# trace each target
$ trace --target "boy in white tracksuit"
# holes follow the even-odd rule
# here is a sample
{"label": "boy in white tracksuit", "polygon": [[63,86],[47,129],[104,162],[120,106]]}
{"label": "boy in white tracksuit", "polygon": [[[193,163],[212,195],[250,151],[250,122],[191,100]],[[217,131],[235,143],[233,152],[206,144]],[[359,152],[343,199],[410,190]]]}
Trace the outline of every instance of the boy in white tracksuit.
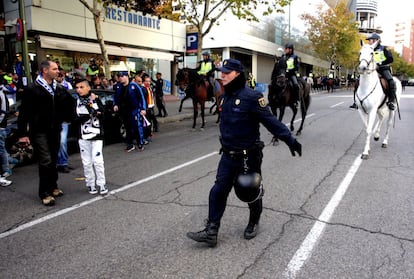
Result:
{"label": "boy in white tracksuit", "polygon": [[108,189],[106,185],[103,154],[102,152],[103,146],[103,115],[104,109],[101,101],[96,95],[90,92],[90,85],[86,79],[75,81],[75,86],[78,97],[76,108],[76,113],[77,117],[76,122],[79,128],[79,140],[78,140],[85,178],[86,185],[90,194],[94,194],[98,193],[97,186],[100,190],[100,194],[108,194]]}

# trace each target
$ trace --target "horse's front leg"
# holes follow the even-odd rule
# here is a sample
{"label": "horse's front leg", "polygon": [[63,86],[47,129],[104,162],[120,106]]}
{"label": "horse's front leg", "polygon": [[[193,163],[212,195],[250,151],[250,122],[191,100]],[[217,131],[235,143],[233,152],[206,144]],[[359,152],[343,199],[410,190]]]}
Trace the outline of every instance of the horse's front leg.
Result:
{"label": "horse's front leg", "polygon": [[179,112],[183,111],[182,110],[183,103],[186,99],[186,97],[185,97],[181,100],[179,108]]}
{"label": "horse's front leg", "polygon": [[366,129],[366,135],[365,144],[363,152],[361,156],[361,159],[367,159],[369,158],[370,144],[370,140],[373,133],[373,128],[376,115],[376,111],[374,110],[368,114]]}
{"label": "horse's front leg", "polygon": [[196,102],[193,102],[193,124],[192,129],[194,130],[196,126],[196,120],[198,116],[198,106]]}
{"label": "horse's front leg", "polygon": [[297,107],[295,105],[291,106],[291,108],[293,113],[290,123],[290,130],[293,131],[294,131],[294,121],[298,111]]}
{"label": "horse's front leg", "polygon": [[200,105],[201,109],[201,113],[200,111],[202,122],[201,129],[204,129],[205,125],[205,104],[203,103]]}
{"label": "horse's front leg", "polygon": [[390,111],[389,116],[387,122],[386,130],[385,132],[384,139],[382,143],[382,147],[385,148],[387,148],[388,144],[389,134],[391,126],[392,128],[393,121],[395,114],[395,112],[394,111]]}

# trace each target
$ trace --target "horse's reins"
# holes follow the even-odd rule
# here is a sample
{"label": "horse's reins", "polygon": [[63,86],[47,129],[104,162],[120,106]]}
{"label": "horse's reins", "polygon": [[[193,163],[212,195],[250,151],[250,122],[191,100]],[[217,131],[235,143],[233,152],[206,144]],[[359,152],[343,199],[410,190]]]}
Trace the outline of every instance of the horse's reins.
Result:
{"label": "horse's reins", "polygon": [[358,99],[361,105],[361,106],[366,114],[368,114],[368,113],[364,107],[363,105],[363,101],[367,99],[372,93],[373,95],[373,93],[377,86],[379,82],[379,79],[378,79],[372,90],[362,99],[359,98],[358,94],[356,94],[356,96]]}

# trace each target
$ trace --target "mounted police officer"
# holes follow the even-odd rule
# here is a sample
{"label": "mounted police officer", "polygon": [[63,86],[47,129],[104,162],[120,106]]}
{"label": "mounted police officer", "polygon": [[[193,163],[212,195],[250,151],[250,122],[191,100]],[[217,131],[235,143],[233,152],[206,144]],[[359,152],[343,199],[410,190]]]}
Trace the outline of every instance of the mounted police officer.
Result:
{"label": "mounted police officer", "polygon": [[188,232],[187,236],[194,241],[207,243],[208,246],[213,247],[217,245],[217,237],[221,219],[224,213],[228,196],[233,186],[237,195],[242,201],[247,202],[250,212],[248,224],[244,232],[244,239],[251,239],[256,236],[259,221],[262,211],[262,202],[263,190],[261,180],[261,167],[264,144],[260,139],[259,127],[261,123],[275,136],[282,140],[289,146],[292,156],[295,156],[295,152],[302,156],[302,145],[292,137],[288,128],[274,117],[266,104],[264,96],[260,93],[249,88],[246,84],[246,79],[243,66],[239,60],[227,59],[219,69],[222,73],[222,80],[225,91],[224,96],[221,102],[220,141],[222,146],[221,151],[222,156],[219,163],[215,183],[209,193],[209,211],[205,229],[198,232]]}
{"label": "mounted police officer", "polygon": [[214,78],[215,66],[213,62],[210,57],[210,53],[207,51],[202,52],[203,60],[199,62],[199,64],[197,68],[196,69],[198,74],[202,76],[205,80],[207,80],[209,85],[208,88],[208,100],[212,99],[214,96]]}
{"label": "mounted police officer", "polygon": [[99,72],[99,67],[96,63],[96,61],[93,57],[92,59],[91,57],[89,66],[86,71],[87,76],[98,76]]}
{"label": "mounted police officer", "polygon": [[388,100],[387,105],[390,110],[395,110],[393,102],[395,101],[396,87],[390,68],[390,65],[393,61],[393,57],[391,51],[385,46],[381,45],[381,40],[380,36],[376,33],[372,33],[367,39],[369,44],[371,45],[378,42],[374,50],[374,60],[377,65],[377,72],[383,77],[387,80],[389,88],[386,92],[388,96]]}
{"label": "mounted police officer", "polygon": [[294,52],[294,47],[292,43],[287,43],[285,46],[285,53],[282,58],[286,61],[286,75],[288,79],[292,82],[294,96],[296,101],[299,101],[299,85],[297,77],[297,74],[299,70],[299,64],[298,57]]}

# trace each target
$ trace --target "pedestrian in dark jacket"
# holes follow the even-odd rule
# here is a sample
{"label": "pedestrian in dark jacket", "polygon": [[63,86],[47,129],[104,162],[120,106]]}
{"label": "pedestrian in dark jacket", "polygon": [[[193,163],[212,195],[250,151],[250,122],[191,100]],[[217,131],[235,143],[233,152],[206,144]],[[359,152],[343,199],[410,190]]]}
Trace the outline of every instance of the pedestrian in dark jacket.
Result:
{"label": "pedestrian in dark jacket", "polygon": [[156,75],[156,80],[152,79],[152,82],[156,85],[154,86],[155,94],[156,104],[158,111],[157,117],[166,117],[168,114],[166,110],[164,101],[163,96],[164,95],[163,90],[164,82],[162,78],[162,75],[159,71]]}
{"label": "pedestrian in dark jacket", "polygon": [[56,63],[51,61],[45,61],[40,64],[39,74],[33,85],[24,90],[18,118],[18,123],[19,143],[25,145],[32,144],[37,155],[39,167],[39,197],[44,205],[54,205],[56,197],[63,195],[63,191],[58,186],[58,173],[56,167],[57,158],[60,144],[60,135],[62,122],[72,122],[74,114],[74,99],[65,88],[57,84],[56,78],[59,73],[58,67]]}

